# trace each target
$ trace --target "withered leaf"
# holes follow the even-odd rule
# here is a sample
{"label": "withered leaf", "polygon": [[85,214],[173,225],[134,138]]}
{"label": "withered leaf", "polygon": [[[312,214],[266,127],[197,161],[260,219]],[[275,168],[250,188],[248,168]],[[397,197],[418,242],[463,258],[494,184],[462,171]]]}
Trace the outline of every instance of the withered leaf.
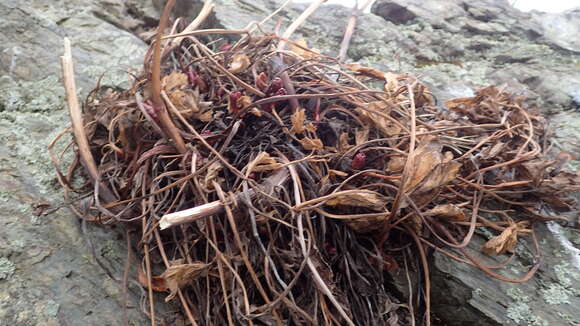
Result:
{"label": "withered leaf", "polygon": [[164,77],[163,77],[162,81],[163,89],[168,93],[176,89],[178,89],[188,85],[188,78],[186,74],[174,71],[170,74]]}
{"label": "withered leaf", "polygon": [[232,73],[236,74],[244,71],[249,67],[251,63],[249,58],[246,54],[242,53],[235,53],[232,58],[232,61],[230,65],[228,70]]}
{"label": "withered leaf", "polygon": [[361,129],[357,129],[355,133],[355,142],[357,146],[362,144],[368,141],[368,137],[370,129],[367,127],[365,127]]}
{"label": "withered leaf", "polygon": [[[152,276],[151,279],[151,288],[153,291],[160,292],[164,292],[168,290],[168,286],[165,281],[165,279],[161,276]],[[148,288],[148,281],[146,273],[140,268],[138,270],[137,280],[141,286],[145,287],[143,288]]]}
{"label": "withered leaf", "polygon": [[211,110],[209,110],[207,111],[197,115],[196,118],[203,122],[209,122],[213,120],[213,111]]}
{"label": "withered leaf", "polygon": [[456,221],[464,221],[466,218],[465,214],[461,208],[456,205],[452,204],[441,204],[443,205],[438,205],[431,209],[425,212],[424,215],[431,216],[435,216],[440,217],[449,218]]}
{"label": "withered leaf", "polygon": [[405,192],[412,192],[416,194],[420,194],[429,192],[450,182],[455,179],[462,165],[461,163],[452,160],[452,154],[447,152],[445,154],[441,154],[442,146],[434,137],[424,138],[424,140],[415,151],[413,165],[410,169],[409,176],[404,185]]}
{"label": "withered leaf", "polygon": [[196,279],[204,273],[208,271],[210,264],[206,264],[201,262],[195,263],[174,265],[167,268],[167,269],[161,276],[165,281],[171,293],[164,300],[169,301],[175,297],[178,290],[182,288]]}
{"label": "withered leaf", "polygon": [[425,193],[445,185],[454,180],[457,176],[462,165],[461,163],[453,161],[449,161],[451,162],[442,163],[437,166],[433,171],[434,172],[428,175],[428,176],[415,192],[418,193]]}
{"label": "withered leaf", "polygon": [[320,56],[320,51],[316,49],[310,49],[307,45],[306,41],[303,39],[299,39],[299,40],[292,42],[289,43],[288,48],[291,51],[297,54],[301,57],[305,59],[312,59],[316,58]]}
{"label": "withered leaf", "polygon": [[306,130],[312,133],[315,133],[317,131],[317,127],[316,125],[312,123],[308,123],[307,125],[306,123],[305,130]]}
{"label": "withered leaf", "polygon": [[338,146],[340,151],[344,151],[354,146],[349,144],[349,136],[348,132],[342,132],[339,137],[339,139]]}
{"label": "withered leaf", "polygon": [[345,66],[350,70],[358,74],[369,77],[382,80],[385,80],[385,73],[373,68],[367,67],[362,66],[358,64],[349,64]]}
{"label": "withered leaf", "polygon": [[291,131],[297,133],[303,133],[305,129],[304,123],[305,119],[305,110],[303,109],[298,109],[291,115],[291,119],[292,125]]}
{"label": "withered leaf", "polygon": [[391,109],[388,103],[381,101],[376,101],[367,104],[366,108],[357,108],[356,111],[360,118],[365,122],[373,126],[377,129],[386,137],[391,137],[396,136],[400,134],[402,129],[400,125],[396,122],[397,120],[393,118],[389,118],[391,113]]}
{"label": "withered leaf", "polygon": [[426,178],[437,165],[441,163],[442,159],[441,151],[442,145],[431,137],[420,144],[419,147],[415,150],[413,164],[409,172],[409,176],[405,182],[403,190],[408,191],[414,188]]}
{"label": "withered leaf", "polygon": [[485,243],[482,249],[484,253],[488,255],[493,256],[505,253],[506,251],[513,252],[517,243],[517,226],[518,225],[514,224],[504,230],[500,235],[494,237]]}
{"label": "withered leaf", "polygon": [[379,194],[373,191],[360,189],[359,191],[353,192],[349,191],[348,193],[343,194],[339,194],[326,201],[325,204],[329,206],[348,206],[363,207],[372,209],[377,210],[383,210],[385,205],[385,199]]}
{"label": "withered leaf", "polygon": [[266,152],[260,152],[255,159],[250,162],[247,167],[246,176],[247,177],[253,172],[258,172],[271,170],[275,170],[283,166],[283,164],[276,161],[276,159],[272,157]]}
{"label": "withered leaf", "polygon": [[387,165],[387,170],[391,172],[399,172],[403,171],[406,162],[406,158],[402,156],[394,156],[394,155],[389,158],[389,161]]}
{"label": "withered leaf", "polygon": [[194,114],[199,112],[199,108],[197,104],[197,99],[193,91],[189,90],[180,90],[178,89],[173,91],[169,95],[169,97],[176,108],[187,118]]}
{"label": "withered leaf", "polygon": [[367,216],[349,220],[346,221],[346,224],[356,232],[359,233],[368,233],[382,229],[385,220],[389,217],[389,213],[387,212],[384,214],[373,216]]}
{"label": "withered leaf", "polygon": [[316,139],[312,139],[308,137],[304,137],[304,138],[299,140],[302,146],[305,150],[319,150],[323,149],[323,144],[321,140],[317,138]]}

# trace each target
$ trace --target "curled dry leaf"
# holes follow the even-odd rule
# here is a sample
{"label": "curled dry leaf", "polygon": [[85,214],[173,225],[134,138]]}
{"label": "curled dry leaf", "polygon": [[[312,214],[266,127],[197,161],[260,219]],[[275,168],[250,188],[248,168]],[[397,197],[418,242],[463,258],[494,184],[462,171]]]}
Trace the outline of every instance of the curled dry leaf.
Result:
{"label": "curled dry leaf", "polygon": [[323,144],[321,140],[317,138],[316,139],[312,139],[308,137],[304,137],[304,138],[299,140],[302,146],[305,150],[319,150],[323,149]]}
{"label": "curled dry leaf", "polygon": [[291,115],[291,119],[292,125],[291,131],[297,133],[303,133],[305,129],[304,123],[305,119],[305,110],[303,109],[298,109]]}
{"label": "curled dry leaf", "polygon": [[389,161],[387,165],[387,170],[390,172],[399,172],[403,171],[406,161],[405,157],[401,156],[394,156],[394,155],[389,158]]}
{"label": "curled dry leaf", "polygon": [[320,51],[316,49],[310,49],[307,45],[306,41],[303,39],[301,39],[291,43],[290,42],[288,46],[289,50],[297,54],[303,58],[306,59],[312,59],[316,58],[320,56]]}
{"label": "curled dry leaf", "polygon": [[391,111],[390,106],[386,102],[382,101],[376,101],[370,103],[364,108],[357,108],[356,111],[360,118],[369,125],[373,126],[377,129],[386,137],[391,137],[396,136],[400,134],[402,129],[400,125],[396,123],[394,118],[389,119]]}
{"label": "curled dry leaf", "polygon": [[188,118],[200,111],[197,104],[198,100],[195,96],[194,92],[190,90],[175,90],[169,93],[169,97],[174,105],[184,116],[184,117]]}
{"label": "curled dry leaf", "polygon": [[[151,288],[153,291],[160,292],[164,292],[168,290],[168,286],[163,276],[152,276],[151,279]],[[143,288],[148,288],[148,281],[146,273],[140,268],[138,270],[137,280],[141,286],[145,287]]]}
{"label": "curled dry leaf", "polygon": [[162,81],[163,89],[168,93],[169,93],[174,90],[179,89],[188,85],[189,84],[187,75],[183,73],[177,72],[176,73],[175,71],[170,74],[164,77]]}
{"label": "curled dry leaf", "polygon": [[168,267],[166,271],[160,276],[166,283],[170,293],[165,300],[169,301],[175,297],[177,293],[177,291],[193,281],[203,274],[207,272],[211,264],[207,264],[200,262],[195,263],[175,265]]}
{"label": "curled dry leaf", "polygon": [[441,204],[443,205],[438,205],[431,209],[425,212],[424,215],[440,217],[447,218],[457,221],[464,221],[466,218],[464,211],[456,205],[452,204]]}
{"label": "curled dry leaf", "polygon": [[382,80],[386,80],[385,73],[376,69],[368,67],[365,67],[358,64],[349,64],[345,66],[350,70],[364,76]]}
{"label": "curled dry leaf", "polygon": [[420,144],[418,148],[415,150],[413,164],[410,169],[409,175],[404,184],[404,190],[408,191],[414,188],[426,178],[436,167],[442,160],[441,149],[442,151],[442,146],[439,142],[435,141],[433,137],[431,137]]}
{"label": "curled dry leaf", "polygon": [[374,191],[366,190],[360,190],[353,192],[349,192],[344,194],[340,194],[326,201],[325,204],[328,206],[350,206],[370,208],[371,209],[380,211],[384,209],[385,203],[384,197]]}
{"label": "curled dry leaf", "polygon": [[365,127],[361,129],[357,129],[355,133],[355,142],[357,146],[358,146],[368,141],[369,129],[366,125]]}
{"label": "curled dry leaf", "polygon": [[384,221],[388,218],[389,214],[388,212],[384,212],[386,213],[381,215],[360,217],[358,218],[346,221],[346,224],[356,232],[359,233],[368,233],[382,229]]}
{"label": "curled dry leaf", "polygon": [[283,164],[277,162],[275,158],[271,157],[268,153],[264,152],[260,152],[255,159],[248,164],[246,174],[247,178],[252,172],[259,172],[264,171],[275,170],[283,166]]}
{"label": "curled dry leaf", "polygon": [[251,63],[249,58],[246,54],[242,53],[235,53],[233,56],[232,61],[230,65],[228,70],[232,73],[236,74],[244,71],[249,67]]}
{"label": "curled dry leaf", "polygon": [[500,235],[494,237],[485,243],[482,249],[484,253],[488,255],[493,256],[505,253],[506,251],[513,252],[514,249],[517,243],[517,229],[516,225],[512,225],[504,230]]}
{"label": "curled dry leaf", "polygon": [[345,151],[354,146],[350,144],[349,143],[349,136],[348,132],[342,132],[339,137],[338,147],[339,151]]}
{"label": "curled dry leaf", "polygon": [[428,192],[446,184],[455,179],[462,164],[458,162],[451,161],[452,157],[451,153],[446,152],[445,154],[441,154],[442,146],[434,137],[424,139],[415,152],[414,156],[413,166],[411,167],[409,176],[404,185],[405,192],[413,192],[420,194]]}

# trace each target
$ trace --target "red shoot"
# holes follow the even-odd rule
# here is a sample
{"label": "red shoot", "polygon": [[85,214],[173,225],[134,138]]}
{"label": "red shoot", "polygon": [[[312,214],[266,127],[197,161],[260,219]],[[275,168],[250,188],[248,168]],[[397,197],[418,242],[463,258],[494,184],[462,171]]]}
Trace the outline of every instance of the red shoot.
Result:
{"label": "red shoot", "polygon": [[189,68],[186,73],[188,78],[188,81],[191,86],[195,88],[198,83],[199,77],[199,76],[193,69]]}
{"label": "red shoot", "polygon": [[229,106],[230,112],[234,113],[234,114],[238,112],[241,108],[238,103],[238,100],[241,98],[242,94],[240,91],[234,91],[229,94]]}
{"label": "red shoot", "polygon": [[283,83],[281,78],[277,77],[272,80],[270,85],[266,93],[270,95],[274,94],[281,88],[282,88]]}
{"label": "red shoot", "polygon": [[362,152],[360,152],[356,154],[352,160],[351,167],[355,170],[359,170],[363,168],[365,166],[366,162],[366,154]]}

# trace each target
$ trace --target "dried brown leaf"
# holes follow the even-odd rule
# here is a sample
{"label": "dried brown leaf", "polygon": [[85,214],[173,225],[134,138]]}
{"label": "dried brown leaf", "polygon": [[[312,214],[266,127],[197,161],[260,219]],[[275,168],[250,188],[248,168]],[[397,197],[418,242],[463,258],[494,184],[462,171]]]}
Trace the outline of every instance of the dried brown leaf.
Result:
{"label": "dried brown leaf", "polygon": [[310,49],[307,44],[307,42],[303,39],[299,39],[299,40],[289,43],[288,48],[291,51],[297,54],[301,57],[305,59],[312,59],[316,58],[320,56],[320,51],[316,49]]}
{"label": "dried brown leaf", "polygon": [[186,74],[174,71],[170,74],[164,77],[162,81],[163,89],[168,93],[176,89],[179,89],[183,87],[188,85],[188,78]]}
{"label": "dried brown leaf", "polygon": [[406,162],[406,158],[402,156],[391,156],[387,165],[387,170],[394,173],[403,171]]}
{"label": "dried brown leaf", "polygon": [[197,115],[196,118],[201,121],[204,122],[209,122],[213,120],[213,111],[211,110],[209,110],[205,112]]}
{"label": "dried brown leaf", "polygon": [[244,71],[249,67],[251,63],[249,58],[246,54],[242,53],[235,53],[232,58],[232,61],[230,65],[228,70],[232,73],[236,74]]}
{"label": "dried brown leaf", "polygon": [[377,129],[386,137],[391,137],[396,136],[400,134],[402,129],[400,125],[396,123],[394,118],[389,119],[388,117],[390,116],[391,110],[390,106],[384,101],[377,101],[369,103],[365,108],[357,108],[356,111],[360,118],[369,125],[373,126]]}
{"label": "dried brown leaf", "polygon": [[431,216],[435,216],[440,217],[449,218],[456,221],[464,221],[466,218],[464,211],[456,205],[452,204],[441,204],[443,205],[438,205],[431,209],[425,212],[424,215]]}
{"label": "dried brown leaf", "polygon": [[317,127],[316,125],[312,123],[308,123],[307,125],[306,123],[305,129],[310,132],[313,133],[315,133],[317,131]]}
{"label": "dried brown leaf", "polygon": [[321,140],[317,138],[316,139],[312,139],[308,137],[304,137],[304,138],[299,140],[302,146],[305,150],[320,150],[324,148]]}
{"label": "dried brown leaf", "polygon": [[197,262],[199,263],[182,264],[170,266],[161,276],[165,281],[171,293],[164,300],[169,301],[175,297],[178,290],[182,288],[188,284],[194,281],[204,273],[208,271],[210,264],[206,264],[201,262]]}
{"label": "dried brown leaf", "polygon": [[385,73],[373,68],[367,67],[362,66],[358,64],[349,64],[345,66],[350,70],[358,74],[369,77],[382,80],[385,80]]}
{"label": "dried brown leaf", "polygon": [[429,192],[442,186],[447,184],[452,181],[456,178],[462,165],[461,163],[453,161],[450,162],[442,163],[438,165],[433,171],[423,182],[415,192],[415,193],[420,194]]}
{"label": "dried brown leaf", "polygon": [[505,253],[506,251],[513,252],[517,243],[517,226],[515,224],[505,229],[500,235],[494,237],[485,243],[482,249],[483,252],[488,255],[493,256]]}
{"label": "dried brown leaf", "polygon": [[181,90],[177,89],[169,93],[169,97],[176,108],[187,118],[188,118],[195,114],[199,112],[199,108],[197,104],[198,100],[195,96],[195,93],[191,90]]}
{"label": "dried brown leaf", "polygon": [[355,144],[358,146],[368,141],[368,137],[370,129],[369,128],[365,126],[365,127],[361,129],[357,129],[355,133]]}
{"label": "dried brown leaf", "polygon": [[407,191],[413,189],[423,181],[442,161],[442,155],[441,153],[442,145],[431,137],[419,145],[415,152],[414,156],[413,165],[409,171],[409,175],[404,184],[404,190]]}
{"label": "dried brown leaf", "polygon": [[326,205],[331,206],[348,206],[363,207],[372,209],[377,210],[383,210],[385,205],[385,199],[379,194],[373,191],[361,189],[355,192],[350,192],[347,194],[341,194],[334,197],[325,202]]}
{"label": "dried brown leaf", "polygon": [[275,170],[283,166],[283,164],[276,161],[276,159],[272,157],[266,152],[260,152],[255,159],[251,161],[248,165],[247,170],[245,174],[247,178],[252,172],[259,172],[264,171]]}
{"label": "dried brown leaf", "polygon": [[388,212],[384,212],[386,213],[381,215],[375,216],[361,217],[345,221],[348,226],[358,233],[368,233],[380,230],[383,226],[385,221],[388,217]]}
{"label": "dried brown leaf", "polygon": [[339,137],[338,147],[340,151],[343,151],[348,150],[348,149],[353,147],[353,145],[350,145],[349,142],[349,136],[348,132],[342,132]]}
{"label": "dried brown leaf", "polygon": [[[165,279],[161,276],[152,276],[151,279],[151,287],[153,291],[160,292],[164,292],[168,290],[168,286],[165,281]],[[148,281],[146,273],[140,268],[138,270],[137,280],[144,288],[148,288]]]}
{"label": "dried brown leaf", "polygon": [[305,110],[303,109],[298,109],[291,115],[291,119],[292,125],[291,131],[299,134],[304,132],[305,128],[304,124],[305,118]]}
{"label": "dried brown leaf", "polygon": [[329,171],[329,175],[331,176],[335,176],[344,177],[348,176],[348,173],[338,170],[330,169]]}

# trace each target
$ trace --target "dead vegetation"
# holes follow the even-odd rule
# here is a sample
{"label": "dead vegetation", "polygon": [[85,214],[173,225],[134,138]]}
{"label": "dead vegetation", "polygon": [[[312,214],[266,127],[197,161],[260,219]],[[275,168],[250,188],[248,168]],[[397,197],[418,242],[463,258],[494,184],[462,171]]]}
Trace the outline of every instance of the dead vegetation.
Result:
{"label": "dead vegetation", "polygon": [[[178,302],[186,322],[192,325],[414,325],[415,317],[430,324],[429,252],[433,249],[477,267],[490,276],[510,282],[529,280],[541,262],[539,245],[533,231],[535,223],[560,218],[547,212],[569,210],[573,204],[564,195],[578,187],[579,175],[560,170],[567,157],[548,160],[549,134],[544,117],[525,108],[522,99],[494,86],[478,90],[476,97],[455,99],[440,105],[426,87],[412,76],[383,72],[354,65],[344,65],[307,47],[305,43],[262,32],[199,30],[163,37],[171,1],[162,18],[157,39],[146,56],[142,74],[134,77],[132,88],[124,91],[99,86],[88,96],[81,110],[76,100],[69,47],[63,63],[75,142],[70,148],[78,156],[71,166],[61,167],[57,152],[52,156],[67,197],[74,193],[93,194],[72,207],[80,218],[105,224],[121,223],[139,229],[138,249],[143,271],[136,277],[149,294],[145,310],[156,324],[154,292],[165,292],[166,299]],[[509,280],[497,270],[503,266],[485,266],[465,250],[478,227],[494,229],[498,234],[481,249],[488,255],[512,253],[519,237],[533,237],[535,264],[521,279]],[[409,303],[398,303],[388,286],[389,270],[412,267],[421,271],[419,296]],[[241,38],[234,44],[215,38],[215,34],[239,34]],[[72,181],[82,175],[88,177],[89,183],[75,188]],[[385,82],[382,90],[368,87],[370,80]],[[163,264],[165,272],[153,276],[152,265]]]}

